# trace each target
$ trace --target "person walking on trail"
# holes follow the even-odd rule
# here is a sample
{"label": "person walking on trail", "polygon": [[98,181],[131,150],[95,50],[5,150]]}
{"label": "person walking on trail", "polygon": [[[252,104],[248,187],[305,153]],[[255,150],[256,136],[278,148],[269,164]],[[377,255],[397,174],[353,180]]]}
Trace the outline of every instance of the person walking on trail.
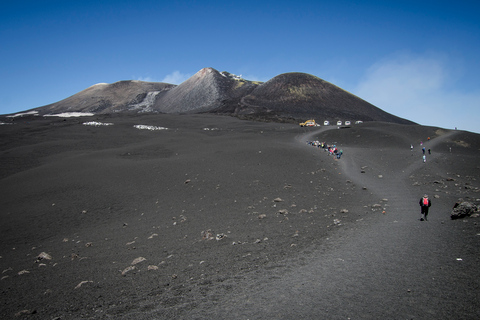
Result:
{"label": "person walking on trail", "polygon": [[426,148],[424,146],[422,149],[423,154],[425,154],[425,152]]}
{"label": "person walking on trail", "polygon": [[421,214],[422,216],[420,220],[423,221],[423,220],[428,221],[427,218],[430,205],[431,207],[431,202],[428,197],[429,196],[425,194],[423,197],[423,198],[420,199],[419,204],[421,208]]}

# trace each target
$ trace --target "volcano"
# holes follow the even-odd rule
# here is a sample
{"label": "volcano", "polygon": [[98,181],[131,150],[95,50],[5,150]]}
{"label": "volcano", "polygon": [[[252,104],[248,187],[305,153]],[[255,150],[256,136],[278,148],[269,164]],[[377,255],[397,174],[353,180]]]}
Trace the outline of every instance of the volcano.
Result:
{"label": "volcano", "polygon": [[310,74],[296,72],[281,74],[264,83],[256,81],[250,81],[225,71],[220,72],[212,68],[204,68],[179,85],[157,82],[131,81],[121,81],[110,84],[97,84],[59,102],[33,109],[41,115],[70,112],[87,112],[97,114],[126,113],[160,113],[175,114],[210,113],[236,116],[240,118],[281,122],[294,122],[301,119],[314,118],[321,120],[381,121],[402,124],[413,124],[413,122],[393,115],[346,91],[335,85]]}

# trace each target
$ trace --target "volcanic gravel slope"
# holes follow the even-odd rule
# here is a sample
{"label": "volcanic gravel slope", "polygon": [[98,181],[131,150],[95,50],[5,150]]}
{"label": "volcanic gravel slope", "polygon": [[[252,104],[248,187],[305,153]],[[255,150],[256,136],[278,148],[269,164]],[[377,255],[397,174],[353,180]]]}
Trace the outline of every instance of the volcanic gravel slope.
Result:
{"label": "volcanic gravel slope", "polygon": [[[477,134],[421,126],[367,123],[343,129],[303,128],[288,124],[249,122],[230,117],[207,115],[117,115],[65,119],[30,117],[15,119],[14,124],[0,126],[1,146],[0,186],[1,190],[0,261],[2,299],[0,313],[2,319],[187,319],[221,318],[242,319],[406,319],[476,319],[480,316],[478,268],[479,255],[477,218],[449,220],[450,209],[459,198],[474,200],[478,198],[479,155],[480,141]],[[306,140],[318,140],[337,145],[345,152],[338,161],[321,149],[306,144]],[[424,193],[429,194],[433,202],[428,221],[420,221],[418,201]],[[420,140],[431,152],[423,164]]]}

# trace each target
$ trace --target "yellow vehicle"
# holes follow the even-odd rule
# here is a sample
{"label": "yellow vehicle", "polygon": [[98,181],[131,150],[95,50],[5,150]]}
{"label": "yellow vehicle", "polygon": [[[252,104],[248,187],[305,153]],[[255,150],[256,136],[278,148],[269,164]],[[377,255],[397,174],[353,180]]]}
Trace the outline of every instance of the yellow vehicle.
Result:
{"label": "yellow vehicle", "polygon": [[316,120],[310,119],[312,120],[308,120],[302,123],[300,123],[298,124],[302,127],[321,126],[314,121]]}

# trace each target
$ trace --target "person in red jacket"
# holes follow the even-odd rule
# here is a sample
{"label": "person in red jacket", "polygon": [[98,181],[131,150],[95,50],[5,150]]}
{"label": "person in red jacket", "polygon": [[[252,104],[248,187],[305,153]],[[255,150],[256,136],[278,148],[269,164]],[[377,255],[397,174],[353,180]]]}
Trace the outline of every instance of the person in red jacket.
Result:
{"label": "person in red jacket", "polygon": [[428,199],[428,195],[425,194],[420,200],[419,202],[421,209],[421,214],[424,216],[419,220],[423,221],[424,220],[428,221],[427,218],[428,212],[431,205],[431,201]]}

